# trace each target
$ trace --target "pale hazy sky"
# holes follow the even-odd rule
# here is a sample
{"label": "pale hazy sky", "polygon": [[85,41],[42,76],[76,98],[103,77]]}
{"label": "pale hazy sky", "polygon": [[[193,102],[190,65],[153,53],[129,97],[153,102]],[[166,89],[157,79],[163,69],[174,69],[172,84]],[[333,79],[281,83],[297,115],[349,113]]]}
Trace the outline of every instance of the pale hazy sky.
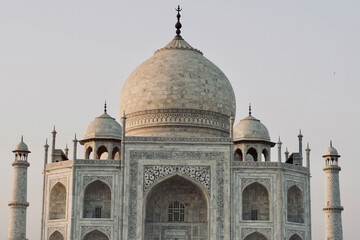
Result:
{"label": "pale hazy sky", "polygon": [[[41,214],[43,146],[55,123],[58,131],[57,148],[64,148],[67,142],[71,149],[74,132],[81,138],[92,119],[102,113],[104,100],[108,101],[108,113],[119,120],[119,99],[122,86],[129,75],[137,66],[170,41],[175,33],[174,25],[176,21],[174,8],[180,3],[182,7],[182,36],[194,47],[203,51],[205,56],[222,69],[232,83],[237,99],[237,111],[236,122],[246,116],[248,103],[252,103],[254,116],[260,119],[268,128],[274,142],[280,134],[283,144],[283,150],[287,146],[290,152],[297,151],[297,130],[302,129],[305,144],[309,140],[311,149],[313,240],[324,239],[324,216],[322,209],[324,202],[324,177],[322,156],[331,139],[341,155],[340,185],[342,194],[344,239],[353,239],[358,236],[358,220],[360,213],[360,176],[359,141],[360,127],[360,0],[270,0],[198,1],[170,0],[144,1],[46,0],[1,0],[0,5],[0,103],[1,115],[0,134],[1,168],[3,172],[0,176],[0,239],[6,239],[9,215],[8,203],[11,199],[13,150],[22,134],[31,151],[29,160],[31,164],[28,173],[28,238],[34,240],[40,239],[40,224]],[[81,147],[77,156],[84,156]],[[273,160],[278,152],[273,148]]]}

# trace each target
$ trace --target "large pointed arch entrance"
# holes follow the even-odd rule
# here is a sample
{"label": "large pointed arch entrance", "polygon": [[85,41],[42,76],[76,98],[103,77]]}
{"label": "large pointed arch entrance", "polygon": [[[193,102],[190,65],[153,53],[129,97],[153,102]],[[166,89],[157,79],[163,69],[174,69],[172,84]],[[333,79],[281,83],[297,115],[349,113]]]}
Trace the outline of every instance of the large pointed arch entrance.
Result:
{"label": "large pointed arch entrance", "polygon": [[209,240],[208,228],[209,229],[208,199],[203,189],[195,184],[191,181],[181,176],[175,175],[159,183],[150,189],[146,197],[145,210],[145,235],[148,239],[171,240],[183,240],[198,239]]}

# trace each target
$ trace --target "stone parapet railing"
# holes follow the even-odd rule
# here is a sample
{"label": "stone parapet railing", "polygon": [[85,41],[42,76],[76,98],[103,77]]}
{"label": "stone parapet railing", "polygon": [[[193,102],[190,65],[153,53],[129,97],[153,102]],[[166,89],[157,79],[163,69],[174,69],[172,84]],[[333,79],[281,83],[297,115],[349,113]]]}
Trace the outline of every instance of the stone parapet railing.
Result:
{"label": "stone parapet railing", "polygon": [[[232,167],[235,168],[279,168],[279,163],[277,162],[255,162],[237,161],[233,161],[232,163]],[[280,163],[280,168],[283,169],[293,170],[305,173],[309,173],[309,169],[306,167],[296,165],[285,163]]]}
{"label": "stone parapet railing", "polygon": [[63,161],[52,163],[46,164],[45,170],[49,170],[65,168],[71,168],[75,165],[75,166],[109,166],[120,167],[121,163],[121,161],[119,160],[109,160],[89,159],[76,159],[74,165],[74,161],[72,160]]}
{"label": "stone parapet railing", "polygon": [[195,142],[200,143],[198,142],[211,143],[229,143],[233,144],[231,138],[192,138],[172,137],[142,137],[134,136],[132,137],[126,137],[125,140],[127,142]]}

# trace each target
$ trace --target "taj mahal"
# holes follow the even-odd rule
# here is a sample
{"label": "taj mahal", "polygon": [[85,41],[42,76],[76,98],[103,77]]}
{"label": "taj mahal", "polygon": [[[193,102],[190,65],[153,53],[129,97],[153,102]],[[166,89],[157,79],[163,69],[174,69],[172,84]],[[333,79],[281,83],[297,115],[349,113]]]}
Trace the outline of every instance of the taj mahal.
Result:
{"label": "taj mahal", "polygon": [[[180,7],[177,8],[176,36],[166,46],[155,51],[154,55],[139,65],[130,75],[121,91],[119,111],[121,116],[120,123],[107,113],[107,105],[88,126],[84,135],[78,140],[76,136],[73,140],[73,150],[56,148],[56,128],[52,133],[52,141],[44,145],[44,178],[42,208],[41,240],[289,240],[311,240],[310,147],[302,142],[303,136],[300,130],[297,138],[299,151],[291,153],[283,149],[281,139],[271,140],[267,127],[256,117],[256,111],[249,106],[248,114],[240,120],[234,120],[236,110],[235,91],[224,73],[200,51],[185,41],[181,34]],[[14,169],[13,190],[9,205],[10,209],[8,240],[26,240],[26,210],[29,205],[27,201],[27,170],[31,162],[28,158],[30,151],[22,139],[14,151],[15,159],[12,164]],[[339,178],[339,154],[331,144],[324,154],[325,190],[326,194],[323,209],[325,217],[325,240],[343,240],[341,217],[343,209],[340,199]],[[276,151],[276,159],[271,159],[271,151]],[[83,145],[84,152],[77,151],[79,145]]]}

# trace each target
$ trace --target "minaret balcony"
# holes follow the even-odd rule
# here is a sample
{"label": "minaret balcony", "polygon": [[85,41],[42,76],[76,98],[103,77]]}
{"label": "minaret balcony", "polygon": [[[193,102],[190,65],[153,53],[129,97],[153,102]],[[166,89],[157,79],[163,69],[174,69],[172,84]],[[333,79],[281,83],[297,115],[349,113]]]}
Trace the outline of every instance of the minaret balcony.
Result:
{"label": "minaret balcony", "polygon": [[324,206],[323,211],[342,211],[345,209],[341,206],[332,206],[330,207],[325,207]]}

